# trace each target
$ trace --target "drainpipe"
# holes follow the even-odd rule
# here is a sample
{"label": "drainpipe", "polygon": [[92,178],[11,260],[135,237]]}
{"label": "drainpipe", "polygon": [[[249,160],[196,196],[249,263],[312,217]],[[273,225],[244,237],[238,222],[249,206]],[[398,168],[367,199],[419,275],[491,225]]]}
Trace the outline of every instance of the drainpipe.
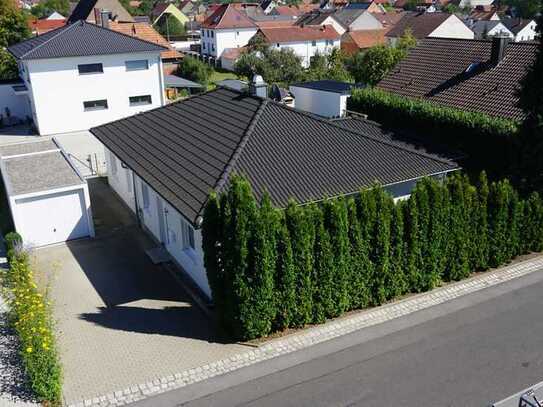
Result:
{"label": "drainpipe", "polygon": [[141,219],[140,214],[137,197],[136,183],[135,180],[136,176],[134,172],[132,172],[132,179],[134,196],[134,200],[135,210],[137,221],[139,227],[142,228],[142,223]]}

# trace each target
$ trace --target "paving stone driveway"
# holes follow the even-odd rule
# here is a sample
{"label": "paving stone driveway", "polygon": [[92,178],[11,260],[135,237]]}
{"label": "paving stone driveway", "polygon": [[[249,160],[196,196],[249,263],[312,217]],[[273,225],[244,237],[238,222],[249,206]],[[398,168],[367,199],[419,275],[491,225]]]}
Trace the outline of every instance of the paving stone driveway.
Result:
{"label": "paving stone driveway", "polygon": [[134,219],[101,178],[90,181],[92,206],[96,224],[97,238],[75,241],[62,245],[39,249],[34,252],[36,270],[46,275],[50,285],[59,335],[59,341],[65,377],[64,394],[66,404],[96,397],[121,389],[147,382],[239,353],[247,347],[234,344],[223,344],[216,341],[211,323],[165,270],[152,264],[143,251],[156,245],[137,227]]}

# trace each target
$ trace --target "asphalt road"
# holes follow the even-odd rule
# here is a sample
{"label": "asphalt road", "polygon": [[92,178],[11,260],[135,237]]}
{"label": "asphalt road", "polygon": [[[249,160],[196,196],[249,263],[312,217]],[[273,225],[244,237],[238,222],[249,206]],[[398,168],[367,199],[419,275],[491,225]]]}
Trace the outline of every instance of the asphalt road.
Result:
{"label": "asphalt road", "polygon": [[486,406],[543,380],[543,272],[539,271],[498,286],[492,287],[441,305],[298,352],[195,385],[146,400],[139,406],[187,406],[191,407],[232,406],[383,406],[423,406]]}

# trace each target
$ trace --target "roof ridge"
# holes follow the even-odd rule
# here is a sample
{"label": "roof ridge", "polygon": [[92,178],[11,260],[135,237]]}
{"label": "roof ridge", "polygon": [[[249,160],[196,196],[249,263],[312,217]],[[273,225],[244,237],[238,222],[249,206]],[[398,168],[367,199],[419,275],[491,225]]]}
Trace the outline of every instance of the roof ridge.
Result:
{"label": "roof ridge", "polygon": [[228,160],[223,172],[216,183],[213,189],[214,191],[218,191],[223,188],[227,181],[231,173],[234,166],[238,160],[242,152],[254,130],[255,127],[265,108],[270,100],[258,98],[261,99],[261,103],[259,107],[256,111],[249,125],[235,150],[229,160]]}
{"label": "roof ridge", "polygon": [[[53,35],[49,38],[44,41],[23,54],[18,58],[21,59],[27,56],[51,41],[59,36],[65,32],[70,30],[76,24],[68,24],[55,29],[53,32],[57,30],[59,31]],[[35,37],[32,38],[39,38],[39,36]],[[32,39],[27,40],[28,41]]]}
{"label": "roof ridge", "polygon": [[[311,113],[307,112],[294,108],[289,107],[279,102],[271,100],[269,102],[274,104],[284,109],[290,110],[297,113],[305,116],[310,117],[323,123],[338,129],[343,130],[356,135],[361,136],[365,138],[370,139],[382,144],[387,145],[396,149],[410,152],[423,157],[431,159],[438,162],[444,163],[451,164],[451,161],[434,156],[430,154],[424,153],[414,149],[398,145],[391,142],[380,139],[376,137],[353,130],[345,128],[334,123],[329,120]],[[379,123],[379,128],[381,125]]]}

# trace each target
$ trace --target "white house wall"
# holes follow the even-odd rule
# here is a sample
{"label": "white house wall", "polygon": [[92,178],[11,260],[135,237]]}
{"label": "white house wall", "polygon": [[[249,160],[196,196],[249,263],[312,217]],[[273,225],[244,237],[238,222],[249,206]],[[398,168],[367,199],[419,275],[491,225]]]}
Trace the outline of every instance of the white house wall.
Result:
{"label": "white house wall", "polygon": [[329,92],[301,87],[291,86],[289,89],[295,98],[295,108],[315,114],[329,118],[337,117],[341,117],[345,115],[346,109],[347,95],[343,95],[339,93]]}
{"label": "white house wall", "polygon": [[[54,134],[83,130],[157,107],[164,105],[162,63],[158,53],[137,53],[99,56],[32,60],[26,63],[30,80],[29,90],[32,94],[35,111],[35,121],[41,135]],[[78,71],[78,64],[103,63],[103,73],[80,75]],[[107,99],[108,109],[102,110],[84,111],[83,101]],[[126,71],[125,61],[148,59],[149,69],[136,71]],[[129,96],[151,95],[152,103],[147,105],[129,106]]]}
{"label": "white house wall", "polygon": [[[111,187],[132,211],[136,214],[136,199],[137,203],[139,220],[147,231],[153,236],[155,240],[163,244],[167,251],[207,296],[211,299],[211,294],[204,266],[201,230],[194,230],[194,237],[195,249],[183,249],[181,228],[182,222],[186,222],[176,209],[169,204],[158,194],[152,188],[148,186],[149,199],[147,208],[144,204],[142,188],[145,183],[128,168],[123,168],[121,161],[106,149],[106,157],[108,164],[108,181]],[[116,171],[113,175],[111,163],[113,157],[116,161]],[[162,223],[163,234],[161,232],[161,221],[159,212],[163,212]],[[134,176],[133,185],[128,186],[127,179],[131,180]]]}
{"label": "white house wall", "polygon": [[10,111],[10,116],[22,120],[32,116],[29,98],[27,94],[18,94],[14,91],[13,86],[20,85],[20,83],[13,83],[9,84],[0,84],[0,114],[6,119],[6,108]]}
{"label": "white house wall", "polygon": [[209,55],[216,58],[220,57],[225,49],[230,48],[237,48],[245,46],[249,41],[257,32],[256,28],[224,29],[212,30],[203,28],[201,32],[201,50],[202,54]]}
{"label": "white house wall", "polygon": [[333,41],[333,45],[326,45],[326,40],[319,40],[315,42],[315,46],[312,45],[312,41],[302,42],[294,42],[274,44],[270,44],[271,47],[275,49],[292,49],[296,55],[302,59],[302,65],[304,68],[308,68],[310,64],[310,59],[317,53],[322,55],[330,53],[334,47],[339,49],[340,45],[340,39]]}
{"label": "white house wall", "polygon": [[431,33],[427,36],[430,37],[448,38],[467,39],[474,39],[475,33],[468,27],[457,17],[453,14]]}
{"label": "white house wall", "polygon": [[343,35],[346,31],[345,27],[342,25],[335,19],[331,16],[330,16],[325,19],[325,21],[320,25],[330,25],[341,35]]}
{"label": "white house wall", "polygon": [[519,31],[515,37],[515,42],[526,41],[533,41],[535,38],[537,34],[537,25],[535,21],[532,21],[525,27],[520,31]]}

